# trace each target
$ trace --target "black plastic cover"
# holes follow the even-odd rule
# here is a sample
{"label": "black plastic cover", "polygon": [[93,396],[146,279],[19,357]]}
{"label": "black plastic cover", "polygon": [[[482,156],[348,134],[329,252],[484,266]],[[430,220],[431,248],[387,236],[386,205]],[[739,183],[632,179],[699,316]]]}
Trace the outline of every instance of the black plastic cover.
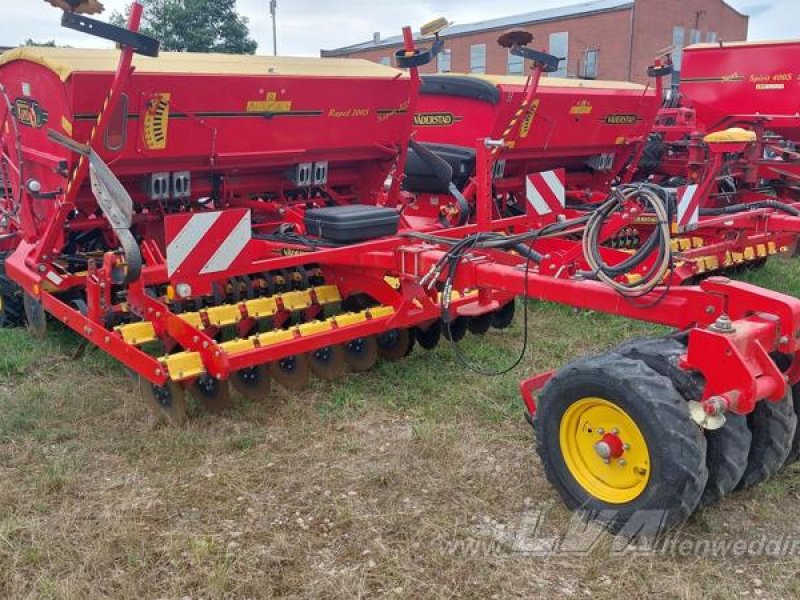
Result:
{"label": "black plastic cover", "polygon": [[[453,176],[453,182],[458,189],[463,189],[474,172],[476,163],[476,149],[444,144],[422,144],[452,166]],[[448,193],[448,186],[439,181],[431,167],[424,161],[414,149],[410,147],[407,160],[404,186],[407,191],[418,193]]]}
{"label": "black plastic cover", "polygon": [[429,95],[444,95],[470,98],[496,105],[500,102],[500,92],[497,87],[488,81],[474,77],[464,76],[427,75],[422,77],[421,93]]}
{"label": "black plastic cover", "polygon": [[396,209],[366,205],[344,205],[307,210],[304,220],[308,235],[339,243],[352,243],[396,235],[398,231],[400,214]]}

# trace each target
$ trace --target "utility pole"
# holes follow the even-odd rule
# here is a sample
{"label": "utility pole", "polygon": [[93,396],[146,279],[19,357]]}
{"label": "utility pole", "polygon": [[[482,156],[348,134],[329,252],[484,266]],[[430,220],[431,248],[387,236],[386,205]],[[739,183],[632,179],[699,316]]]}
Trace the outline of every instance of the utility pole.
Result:
{"label": "utility pole", "polygon": [[270,0],[270,13],[272,18],[273,40],[273,55],[277,57],[277,0]]}

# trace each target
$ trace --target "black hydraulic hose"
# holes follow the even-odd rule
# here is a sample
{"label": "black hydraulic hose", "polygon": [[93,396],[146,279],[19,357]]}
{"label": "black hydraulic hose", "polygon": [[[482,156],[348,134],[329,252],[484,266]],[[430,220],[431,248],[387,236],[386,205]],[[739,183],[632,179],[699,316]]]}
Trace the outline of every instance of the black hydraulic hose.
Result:
{"label": "black hydraulic hose", "polygon": [[769,208],[784,212],[792,216],[800,216],[800,210],[776,200],[764,200],[756,202],[743,204],[730,205],[726,207],[711,209],[701,209],[700,216],[719,216],[737,214],[751,210],[765,208]]}

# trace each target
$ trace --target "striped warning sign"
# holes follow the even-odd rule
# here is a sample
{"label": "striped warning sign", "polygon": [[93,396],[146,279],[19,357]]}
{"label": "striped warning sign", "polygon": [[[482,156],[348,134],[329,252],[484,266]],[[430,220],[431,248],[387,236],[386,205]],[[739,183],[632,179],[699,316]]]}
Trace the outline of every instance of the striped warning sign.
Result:
{"label": "striped warning sign", "polygon": [[530,206],[536,214],[540,216],[553,215],[562,212],[565,206],[566,197],[565,183],[566,177],[564,168],[528,175],[526,179],[526,195]]}
{"label": "striped warning sign", "polygon": [[679,187],[677,191],[677,211],[678,227],[679,231],[685,231],[695,229],[699,223],[700,209],[700,198],[697,193],[698,189],[698,185],[688,185],[690,186]]}
{"label": "striped warning sign", "polygon": [[170,277],[174,275],[186,276],[219,273],[227,271],[243,253],[252,239],[251,214],[248,209],[232,209],[230,210],[189,214],[170,215],[165,218],[165,227],[167,270]]}

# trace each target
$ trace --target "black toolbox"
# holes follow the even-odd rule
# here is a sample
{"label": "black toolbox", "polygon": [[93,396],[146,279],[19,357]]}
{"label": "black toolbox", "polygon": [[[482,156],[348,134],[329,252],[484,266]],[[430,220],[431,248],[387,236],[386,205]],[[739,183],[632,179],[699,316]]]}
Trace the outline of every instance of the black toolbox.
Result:
{"label": "black toolbox", "polygon": [[400,214],[396,209],[366,205],[344,205],[307,210],[304,220],[307,232],[311,236],[338,243],[351,243],[396,235],[398,231]]}

